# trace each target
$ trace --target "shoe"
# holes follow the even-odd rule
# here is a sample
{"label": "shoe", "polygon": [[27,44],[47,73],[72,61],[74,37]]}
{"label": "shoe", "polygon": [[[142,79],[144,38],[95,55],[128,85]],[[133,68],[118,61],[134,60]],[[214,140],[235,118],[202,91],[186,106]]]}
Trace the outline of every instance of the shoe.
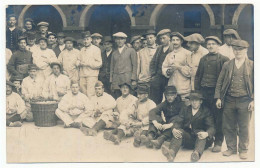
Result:
{"label": "shoe", "polygon": [[248,158],[248,154],[245,152],[241,153],[240,151],[239,155],[240,159],[244,159],[243,160]]}
{"label": "shoe", "polygon": [[227,150],[222,153],[223,155],[224,156],[231,156],[232,154],[236,154],[238,152],[230,150]]}
{"label": "shoe", "polygon": [[143,146],[141,145],[146,145],[147,141],[148,143],[148,139],[145,135],[142,135],[140,136],[141,144],[139,145]]}
{"label": "shoe", "polygon": [[80,127],[80,129],[83,133],[84,134],[87,136],[96,136],[97,135],[97,131],[96,131],[93,129],[84,127]]}
{"label": "shoe", "polygon": [[194,151],[191,155],[191,161],[193,162],[197,162],[200,158],[200,156],[198,152],[196,151]]}
{"label": "shoe", "polygon": [[222,146],[216,145],[212,148],[212,152],[216,153],[221,152],[221,147]]}
{"label": "shoe", "polygon": [[112,133],[111,131],[104,131],[103,135],[104,139],[109,140],[110,140]]}
{"label": "shoe", "polygon": [[80,128],[82,126],[81,123],[77,122],[75,122],[71,124],[71,127],[76,128]]}
{"label": "shoe", "polygon": [[11,127],[21,127],[22,125],[23,124],[19,121],[14,121],[16,122],[12,122],[8,125]]}
{"label": "shoe", "polygon": [[148,142],[146,143],[146,147],[152,149],[153,148],[153,144],[152,144],[151,140],[148,139]]}
{"label": "shoe", "polygon": [[109,140],[113,142],[114,142],[115,145],[119,145],[121,141],[116,135],[113,134],[111,135]]}
{"label": "shoe", "polygon": [[140,147],[141,141],[140,135],[134,135],[134,141],[133,145],[136,147]]}
{"label": "shoe", "polygon": [[176,154],[172,149],[170,149],[164,145],[161,147],[163,155],[167,158],[168,162],[173,162],[175,158]]}
{"label": "shoe", "polygon": [[64,128],[71,128],[71,124],[68,125],[64,124]]}
{"label": "shoe", "polygon": [[155,149],[160,149],[162,145],[162,143],[158,140],[151,140],[151,143]]}

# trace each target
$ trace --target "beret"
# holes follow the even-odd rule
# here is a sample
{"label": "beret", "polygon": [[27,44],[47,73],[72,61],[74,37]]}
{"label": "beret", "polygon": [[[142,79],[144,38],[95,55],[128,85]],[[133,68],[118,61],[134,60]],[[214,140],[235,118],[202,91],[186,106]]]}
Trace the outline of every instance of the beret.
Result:
{"label": "beret", "polygon": [[83,38],[90,37],[91,37],[91,35],[90,31],[84,31],[83,33],[82,31],[82,36]]}
{"label": "beret", "polygon": [[127,35],[125,33],[121,32],[118,32],[112,35],[114,36],[112,37],[116,37],[127,38]]}
{"label": "beret", "polygon": [[181,33],[177,32],[172,32],[171,35],[171,37],[176,36],[183,40],[184,40],[184,37]]}
{"label": "beret", "polygon": [[57,37],[65,37],[65,34],[63,32],[59,32],[58,34],[57,32]]}
{"label": "beret", "polygon": [[201,92],[199,91],[192,91],[188,97],[188,99],[192,99],[190,100],[195,99],[204,99],[204,98]]}
{"label": "beret", "polygon": [[112,40],[111,36],[104,36],[103,41],[104,42],[112,42]]}
{"label": "beret", "polygon": [[29,66],[28,64],[28,69],[29,71],[33,69],[38,70],[39,68],[35,65],[37,64],[30,64]]}
{"label": "beret", "polygon": [[221,40],[219,38],[215,36],[209,36],[205,38],[206,43],[208,40],[213,40],[216,41],[220,46],[222,44]]}
{"label": "beret", "polygon": [[141,41],[141,36],[139,35],[135,36],[133,36],[130,41],[131,44],[137,40],[139,40],[140,39]]}
{"label": "beret", "polygon": [[144,85],[138,85],[137,88],[137,93],[140,94],[145,94],[149,93],[149,89],[148,86]]}
{"label": "beret", "polygon": [[169,33],[170,35],[171,31],[170,29],[164,29],[160,30],[157,34],[157,36],[159,36]]}
{"label": "beret", "polygon": [[90,36],[93,37],[97,37],[101,38],[104,37],[100,34],[98,33],[94,33]]}
{"label": "beret", "polygon": [[150,29],[146,31],[143,35],[143,36],[150,35],[151,34],[156,35],[156,34],[155,30]]}
{"label": "beret", "polygon": [[7,85],[15,87],[15,85],[11,82],[7,80],[6,81],[6,85]]}
{"label": "beret", "polygon": [[25,41],[27,37],[25,36],[19,36],[18,39],[18,43],[20,40],[24,40],[25,38]]}
{"label": "beret", "polygon": [[46,36],[47,38],[52,35],[55,36],[56,39],[57,35],[56,34],[52,32],[48,32],[48,34]]}
{"label": "beret", "polygon": [[184,40],[190,42],[196,42],[200,44],[204,43],[205,41],[205,40],[202,36],[201,34],[195,33],[193,34],[192,34],[188,36],[185,37]]}
{"label": "beret", "polygon": [[27,34],[27,38],[30,39],[35,39],[36,37],[36,33],[34,32],[29,31]]}
{"label": "beret", "polygon": [[44,26],[48,27],[49,25],[49,23],[47,22],[40,22],[36,25],[39,26]]}
{"label": "beret", "polygon": [[47,43],[47,38],[45,37],[41,37],[38,39],[38,43],[40,40],[45,40]]}
{"label": "beret", "polygon": [[231,45],[235,47],[248,48],[249,46],[248,42],[244,40],[233,40],[231,43]]}
{"label": "beret", "polygon": [[226,29],[223,33],[223,35],[233,35],[237,38],[235,39],[240,39],[240,37],[236,30],[232,29]]}
{"label": "beret", "polygon": [[19,74],[11,76],[10,81],[22,81],[23,80],[23,76]]}
{"label": "beret", "polygon": [[95,84],[95,88],[98,87],[103,87],[104,86],[102,82],[98,80]]}
{"label": "beret", "polygon": [[176,94],[177,92],[176,87],[174,86],[166,86],[165,89],[164,93],[165,95],[168,94]]}
{"label": "beret", "polygon": [[72,37],[67,37],[63,40],[65,41],[63,42],[70,41],[74,42],[76,40]]}
{"label": "beret", "polygon": [[119,86],[120,88],[125,85],[129,87],[130,88],[131,88],[131,84],[127,82],[123,82],[119,84]]}

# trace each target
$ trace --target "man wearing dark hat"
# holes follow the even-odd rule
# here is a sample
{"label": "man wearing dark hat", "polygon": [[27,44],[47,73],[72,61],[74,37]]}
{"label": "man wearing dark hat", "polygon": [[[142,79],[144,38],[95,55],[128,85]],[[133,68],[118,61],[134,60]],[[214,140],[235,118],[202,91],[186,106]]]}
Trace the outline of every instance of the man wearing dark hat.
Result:
{"label": "man wearing dark hat", "polygon": [[193,151],[191,155],[191,161],[196,162],[200,159],[202,155],[204,150],[211,146],[213,142],[213,137],[215,132],[214,121],[211,111],[207,107],[202,104],[203,100],[203,97],[201,93],[196,91],[191,93],[189,97],[190,101],[191,101],[191,105],[187,107],[182,109],[182,110],[178,116],[178,120],[177,123],[172,130],[173,137],[169,147],[166,147],[164,144],[162,147],[162,153],[167,157],[168,161],[173,162],[181,146],[188,149],[192,149]]}
{"label": "man wearing dark hat", "polygon": [[57,35],[56,34],[52,32],[48,32],[46,36],[48,44],[48,48],[54,50],[54,49],[57,45]]}
{"label": "man wearing dark hat", "polygon": [[16,16],[13,14],[9,15],[8,14],[7,20],[6,37],[6,48],[8,48],[13,52],[18,49],[18,48],[17,44],[19,40],[18,41],[18,37],[22,35],[22,30],[20,30],[20,29],[16,27],[16,21],[17,23]]}
{"label": "man wearing dark hat", "polygon": [[36,35],[37,43],[39,39],[43,37],[46,38],[47,38],[48,33],[49,23],[47,22],[41,21],[43,22],[39,22],[37,25],[37,26],[39,30],[39,31]]}
{"label": "man wearing dark hat", "polygon": [[12,88],[16,86],[11,82],[10,81],[6,81],[6,126],[13,127],[21,127],[22,125],[22,120],[25,119],[27,113],[24,100],[22,99],[20,95],[12,91]]}
{"label": "man wearing dark hat", "polygon": [[63,32],[59,32],[58,34],[57,32],[57,44],[53,50],[55,53],[57,58],[58,58],[60,53],[65,49],[65,42],[64,44],[65,40],[64,42],[65,38],[65,34]]}
{"label": "man wearing dark hat", "polygon": [[235,58],[230,61],[225,63],[219,76],[216,87],[215,93],[215,97],[217,100],[216,104],[219,109],[223,107],[223,131],[225,138],[228,150],[222,153],[225,156],[229,156],[237,153],[237,124],[239,129],[239,142],[238,147],[239,157],[242,159],[247,159],[248,155],[247,155],[249,140],[249,125],[251,116],[254,109],[254,68],[253,61],[249,60],[247,54],[249,43],[243,40],[234,40],[231,44],[234,50]]}
{"label": "man wearing dark hat", "polygon": [[161,44],[157,49],[151,61],[150,66],[151,80],[150,93],[150,97],[156,104],[160,104],[162,102],[164,89],[168,82],[168,80],[162,73],[162,65],[165,59],[166,55],[172,51],[173,51],[173,45],[170,40],[171,40],[171,30],[169,29],[164,29],[160,31],[159,31],[157,35],[157,38],[159,38]]}
{"label": "man wearing dark hat", "polygon": [[58,62],[52,62],[50,66],[52,69],[52,73],[45,81],[43,86],[43,90],[42,94],[45,100],[49,100],[60,101],[63,96],[70,91],[70,80],[68,76],[61,74],[62,70],[61,64]]}
{"label": "man wearing dark hat", "polygon": [[91,97],[91,100],[94,111],[91,116],[88,117],[83,120],[82,123],[83,126],[79,129],[87,136],[96,136],[99,131],[104,129],[105,128],[112,128],[112,127],[114,120],[113,114],[113,110],[116,106],[116,102],[114,98],[110,95],[104,92],[104,86],[102,82],[98,80],[95,84],[95,96]]}
{"label": "man wearing dark hat", "polygon": [[166,97],[166,100],[158,105],[153,109],[149,112],[149,127],[147,136],[141,136],[141,143],[145,144],[147,148],[153,148],[160,149],[164,141],[172,137],[172,129],[175,125],[176,121],[176,117],[177,117],[179,113],[185,105],[182,101],[180,96],[178,94],[177,96],[177,91],[175,87],[173,86],[167,86],[164,93]]}
{"label": "man wearing dark hat", "polygon": [[231,61],[235,57],[232,46],[231,44],[233,40],[240,40],[240,37],[236,30],[232,29],[226,29],[223,33],[225,44],[222,45],[219,49],[219,53],[223,55],[228,57]]}
{"label": "man wearing dark hat", "polygon": [[67,75],[71,81],[72,80],[79,81],[79,56],[80,52],[79,50],[74,48],[73,46],[73,42],[75,42],[75,39],[71,37],[66,37],[64,40],[65,44],[65,48],[59,55],[58,60],[61,64],[63,68],[63,74]]}
{"label": "man wearing dark hat", "polygon": [[10,80],[15,86],[14,90],[13,91],[21,96],[22,95],[21,90],[21,85],[24,77],[23,76],[23,75],[16,74],[18,75],[13,75],[10,79]]}
{"label": "man wearing dark hat", "polygon": [[110,70],[110,80],[111,84],[112,94],[115,98],[118,98],[121,94],[119,86],[120,83],[130,83],[133,90],[136,87],[137,83],[137,56],[136,51],[132,48],[130,48],[125,45],[127,36],[124,32],[120,32],[113,34],[113,35],[117,48],[112,54]]}
{"label": "man wearing dark hat", "polygon": [[39,46],[37,45],[36,44],[36,36],[35,32],[28,32],[27,35],[27,44],[26,48],[27,50],[32,52],[33,53],[38,51],[39,50]]}
{"label": "man wearing dark hat", "polygon": [[33,61],[32,52],[26,50],[26,37],[22,36],[21,35],[18,39],[18,43],[19,49],[15,52],[13,54],[10,59],[8,64],[7,67],[8,70],[11,75],[11,76],[16,75],[21,75],[24,77],[28,76],[28,66],[30,63],[31,65]]}
{"label": "man wearing dark hat", "polygon": [[183,35],[178,32],[172,32],[171,35],[171,41],[173,45],[173,51],[167,54],[164,61],[162,65],[162,72],[165,77],[169,78],[168,85],[169,86],[175,86],[177,90],[178,95],[180,95],[183,101],[185,101],[188,105],[189,101],[185,98],[190,95],[191,87],[191,73],[190,75],[191,69],[191,61],[190,63],[191,57],[191,52],[186,49],[185,50],[182,46],[184,39]]}
{"label": "man wearing dark hat", "polygon": [[226,62],[230,59],[225,56],[221,55],[218,51],[219,47],[221,44],[221,42],[218,37],[214,36],[209,36],[205,38],[207,48],[209,51],[209,53],[203,57],[201,59],[196,73],[194,85],[195,86],[195,90],[199,90],[202,92],[203,96],[205,99],[204,103],[210,109],[213,114],[214,118],[216,131],[214,143],[214,148],[213,146],[212,152],[220,152],[223,140],[222,123],[222,110],[218,110],[215,105],[216,104],[216,100],[214,98],[215,90],[218,77],[225,62]]}
{"label": "man wearing dark hat", "polygon": [[138,63],[137,72],[138,83],[147,85],[150,89],[151,74],[150,69],[150,65],[151,61],[153,58],[157,48],[156,41],[156,32],[153,30],[147,30],[147,32],[143,35],[147,40],[147,47],[144,48],[139,51],[138,59]]}
{"label": "man wearing dark hat", "polygon": [[111,60],[113,49],[113,45],[112,38],[109,36],[105,36],[103,40],[103,46],[104,50],[101,54],[102,60],[102,67],[100,69],[99,73],[98,80],[102,81],[102,82],[104,85],[105,92],[108,92],[106,93],[111,94],[110,74],[110,68]]}
{"label": "man wearing dark hat", "polygon": [[187,42],[187,46],[188,46],[190,51],[192,52],[191,55],[191,60],[188,61],[191,63],[191,82],[192,90],[194,90],[194,82],[196,73],[199,63],[200,59],[207,54],[208,54],[208,50],[201,45],[205,42],[205,41],[201,34],[195,33],[184,38]]}

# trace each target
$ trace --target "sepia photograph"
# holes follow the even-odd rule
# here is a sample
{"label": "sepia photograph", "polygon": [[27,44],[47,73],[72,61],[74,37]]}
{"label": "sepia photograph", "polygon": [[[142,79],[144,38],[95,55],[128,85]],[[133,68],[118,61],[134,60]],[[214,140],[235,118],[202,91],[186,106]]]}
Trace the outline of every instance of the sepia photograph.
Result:
{"label": "sepia photograph", "polygon": [[255,119],[254,58],[254,4],[246,3],[215,4],[211,3],[199,4],[121,4],[57,4],[51,4],[9,4],[5,6],[5,30],[2,34],[5,39],[5,64],[6,94],[3,98],[6,102],[6,163],[38,163],[121,162],[194,163],[255,162]]}

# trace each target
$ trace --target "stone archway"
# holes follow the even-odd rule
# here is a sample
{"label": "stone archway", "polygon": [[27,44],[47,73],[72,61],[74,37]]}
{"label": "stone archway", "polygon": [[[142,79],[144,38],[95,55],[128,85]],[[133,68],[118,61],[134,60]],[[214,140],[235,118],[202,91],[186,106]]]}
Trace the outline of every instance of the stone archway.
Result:
{"label": "stone archway", "polygon": [[232,20],[232,25],[237,25],[238,23],[238,21],[240,14],[242,11],[248,4],[240,4],[237,8],[235,12],[234,13]]}

